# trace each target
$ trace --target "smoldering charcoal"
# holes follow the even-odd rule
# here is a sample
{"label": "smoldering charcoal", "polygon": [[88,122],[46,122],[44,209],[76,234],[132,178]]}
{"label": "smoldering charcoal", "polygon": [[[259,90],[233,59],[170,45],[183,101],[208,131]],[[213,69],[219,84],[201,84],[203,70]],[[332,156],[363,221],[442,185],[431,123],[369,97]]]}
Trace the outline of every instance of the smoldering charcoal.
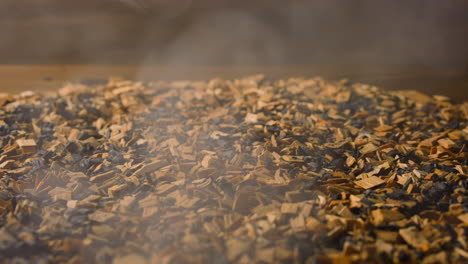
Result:
{"label": "smoldering charcoal", "polygon": [[448,98],[411,92],[389,92],[366,84],[309,79],[270,80],[259,75],[235,80],[214,79],[207,82],[164,82],[142,83],[115,79],[96,84],[70,83],[54,94],[38,94],[30,92],[0,98],[0,252],[2,263],[371,263],[465,263],[468,258],[468,103],[454,105]]}

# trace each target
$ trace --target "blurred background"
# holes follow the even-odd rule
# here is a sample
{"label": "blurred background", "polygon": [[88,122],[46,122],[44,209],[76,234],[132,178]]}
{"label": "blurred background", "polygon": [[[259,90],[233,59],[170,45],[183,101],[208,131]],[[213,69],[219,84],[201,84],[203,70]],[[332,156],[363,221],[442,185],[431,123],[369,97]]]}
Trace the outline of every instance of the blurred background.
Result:
{"label": "blurred background", "polygon": [[0,5],[0,78],[3,82],[0,91],[7,92],[29,89],[49,89],[67,80],[106,78],[111,75],[140,79],[203,79],[215,77],[234,78],[242,75],[263,72],[274,78],[297,76],[309,77],[319,75],[332,79],[345,78],[380,85],[390,89],[414,89],[433,94],[444,94],[460,100],[468,99],[468,22],[466,17],[468,2],[460,0],[446,1],[427,0],[399,1],[359,0],[353,1],[261,0],[239,1],[217,0],[42,0],[1,0]]}

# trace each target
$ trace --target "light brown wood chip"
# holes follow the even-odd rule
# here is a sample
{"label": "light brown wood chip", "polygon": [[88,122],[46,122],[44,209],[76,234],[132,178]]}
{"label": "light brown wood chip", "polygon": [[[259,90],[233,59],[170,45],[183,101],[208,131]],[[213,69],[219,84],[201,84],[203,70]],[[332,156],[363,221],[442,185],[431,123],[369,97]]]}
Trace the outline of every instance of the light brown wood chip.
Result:
{"label": "light brown wood chip", "polygon": [[373,176],[357,181],[353,182],[357,185],[365,189],[369,189],[385,183],[385,181],[375,176]]}

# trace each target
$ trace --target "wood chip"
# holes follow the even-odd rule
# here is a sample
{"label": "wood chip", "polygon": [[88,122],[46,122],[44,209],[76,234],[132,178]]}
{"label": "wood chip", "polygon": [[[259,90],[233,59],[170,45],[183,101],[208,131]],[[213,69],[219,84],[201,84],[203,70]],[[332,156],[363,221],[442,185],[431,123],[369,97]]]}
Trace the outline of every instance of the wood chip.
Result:
{"label": "wood chip", "polygon": [[450,149],[456,146],[456,143],[452,141],[452,140],[448,138],[443,138],[445,139],[441,139],[437,141],[438,144],[446,149]]}
{"label": "wood chip", "polygon": [[56,94],[26,93],[0,98],[0,251],[4,263],[210,263],[215,260],[221,263],[458,263],[468,257],[467,213],[468,103],[455,104],[444,98],[411,93],[390,92],[370,85],[341,81],[295,78],[280,80],[259,75],[232,80],[190,81],[145,83],[114,79],[84,84],[68,84]]}
{"label": "wood chip", "polygon": [[144,165],[133,174],[138,177],[142,176],[147,173],[153,172],[167,165],[168,164],[166,161],[162,160],[156,160],[152,162]]}
{"label": "wood chip", "polygon": [[380,179],[380,178],[373,176],[357,181],[354,181],[355,184],[365,189],[370,189],[385,183],[385,181]]}
{"label": "wood chip", "polygon": [[120,184],[122,185],[117,185],[113,186],[108,189],[108,193],[109,197],[114,198],[122,194],[129,186],[128,184]]}
{"label": "wood chip", "polygon": [[20,148],[23,154],[28,154],[35,153],[36,151],[36,142],[32,139],[20,139],[16,141],[16,142]]}
{"label": "wood chip", "polygon": [[429,248],[429,243],[427,239],[414,227],[409,227],[411,228],[401,229],[399,231],[400,236],[410,245],[419,250],[423,251],[423,252],[428,250]]}

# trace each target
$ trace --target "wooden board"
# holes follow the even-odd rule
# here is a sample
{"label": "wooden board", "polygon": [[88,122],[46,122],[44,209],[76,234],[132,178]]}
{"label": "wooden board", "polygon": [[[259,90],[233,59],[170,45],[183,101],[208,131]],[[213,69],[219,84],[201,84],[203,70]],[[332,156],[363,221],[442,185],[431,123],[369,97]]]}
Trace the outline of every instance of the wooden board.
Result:
{"label": "wooden board", "polygon": [[193,80],[208,79],[217,77],[226,78],[236,78],[257,73],[265,73],[269,78],[306,77],[321,76],[331,79],[347,78],[351,80],[378,85],[387,89],[398,90],[416,90],[431,94],[440,94],[449,96],[456,100],[461,101],[468,99],[468,70],[463,68],[382,67],[374,66],[365,67],[312,65],[308,66],[228,66],[182,67],[154,65],[141,66],[135,65],[0,65],[0,79],[2,83],[0,87],[0,93],[15,93],[28,90],[39,91],[45,91],[58,88],[65,82],[70,81],[104,79],[113,76],[134,79],[153,80],[157,79],[170,80]]}

